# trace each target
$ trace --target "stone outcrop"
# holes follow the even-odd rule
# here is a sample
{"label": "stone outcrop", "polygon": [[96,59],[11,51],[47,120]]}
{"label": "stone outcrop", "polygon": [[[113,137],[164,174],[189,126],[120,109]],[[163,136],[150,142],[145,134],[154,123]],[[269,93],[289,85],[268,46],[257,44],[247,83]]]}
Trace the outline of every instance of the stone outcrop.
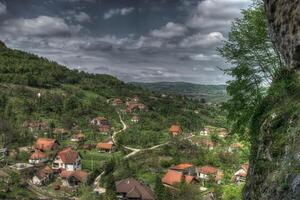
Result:
{"label": "stone outcrop", "polygon": [[300,100],[300,4],[300,0],[265,0],[270,32],[275,45],[284,59],[285,65],[285,69],[281,71],[273,82],[267,96],[264,100],[254,116],[250,129],[251,135],[251,146],[250,167],[246,184],[244,190],[243,199],[248,200],[300,200]]}
{"label": "stone outcrop", "polygon": [[291,69],[296,68],[300,69],[300,0],[265,0],[270,32],[274,43],[277,47],[284,58],[288,67]]}

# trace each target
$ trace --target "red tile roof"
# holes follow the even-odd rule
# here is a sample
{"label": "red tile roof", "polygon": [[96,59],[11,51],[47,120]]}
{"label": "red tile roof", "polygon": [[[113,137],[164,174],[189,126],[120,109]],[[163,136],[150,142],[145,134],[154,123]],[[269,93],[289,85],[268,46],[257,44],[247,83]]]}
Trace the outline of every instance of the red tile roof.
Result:
{"label": "red tile roof", "polygon": [[142,200],[155,200],[155,195],[153,191],[148,187],[142,183],[132,178],[129,178],[116,182],[116,189],[117,193],[124,193],[126,194],[126,198],[138,198]]}
{"label": "red tile roof", "polygon": [[47,157],[47,155],[39,150],[37,150],[31,155],[30,159],[35,160],[37,160],[42,159]]}
{"label": "red tile roof", "polygon": [[175,166],[171,167],[171,169],[176,170],[184,170],[194,166],[193,164],[187,163],[181,163],[183,164],[179,164]]}
{"label": "red tile roof", "polygon": [[206,166],[200,167],[199,166],[198,171],[203,174],[208,174],[206,175],[211,174],[216,174],[218,172],[218,168],[216,168],[208,165]]}
{"label": "red tile roof", "polygon": [[75,163],[78,157],[79,157],[79,153],[75,151],[70,147],[67,147],[67,148],[59,152],[58,155],[64,164],[65,163],[70,164]]}
{"label": "red tile roof", "polygon": [[85,182],[87,180],[88,174],[87,172],[80,170],[72,171],[68,171],[64,170],[60,173],[60,177],[68,179],[68,178],[73,177],[80,181],[81,182]]}
{"label": "red tile roof", "polygon": [[[177,184],[181,182],[182,178],[184,175],[180,172],[173,170],[168,170],[168,171],[162,179],[162,182],[165,184],[169,185],[173,185]],[[191,183],[194,179],[194,177],[192,176],[186,175],[185,178],[186,183]]]}
{"label": "red tile roof", "polygon": [[171,132],[180,132],[181,130],[180,126],[178,125],[172,125],[169,130]]}
{"label": "red tile roof", "polygon": [[113,147],[113,143],[109,142],[106,143],[102,142],[103,143],[98,143],[96,146],[96,148],[101,149],[107,150],[111,150]]}
{"label": "red tile roof", "polygon": [[56,146],[54,145],[58,144],[57,140],[48,138],[40,138],[36,141],[35,148],[37,149],[45,151],[50,150],[51,150]]}

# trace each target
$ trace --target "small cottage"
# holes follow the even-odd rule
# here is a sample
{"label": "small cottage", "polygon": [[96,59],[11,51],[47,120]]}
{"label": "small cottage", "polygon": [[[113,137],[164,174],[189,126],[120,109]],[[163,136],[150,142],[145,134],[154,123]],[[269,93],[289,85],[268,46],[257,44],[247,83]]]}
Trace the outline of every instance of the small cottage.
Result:
{"label": "small cottage", "polygon": [[162,183],[167,186],[175,186],[179,184],[183,180],[186,182],[184,183],[190,184],[196,181],[195,176],[185,175],[181,172],[179,172],[175,170],[168,170],[167,172],[162,179]]}
{"label": "small cottage", "polygon": [[61,177],[63,186],[68,187],[75,187],[83,183],[86,183],[89,174],[86,172],[81,170],[73,171],[68,171],[64,170],[58,175]]}
{"label": "small cottage", "polygon": [[140,121],[140,117],[138,115],[134,115],[131,119],[131,122],[138,123]]}
{"label": "small cottage", "polygon": [[81,157],[79,153],[74,150],[70,147],[68,147],[58,153],[55,158],[52,164],[52,168],[56,170],[61,169],[63,169],[67,171],[72,171],[81,170]]}
{"label": "small cottage", "polygon": [[112,102],[113,107],[114,106],[118,106],[122,104],[123,102],[121,99],[117,98],[115,98]]}
{"label": "small cottage", "polygon": [[174,137],[180,135],[182,132],[182,130],[180,126],[178,125],[172,125],[169,130],[169,131],[172,137],[173,136]]}
{"label": "small cottage", "polygon": [[114,151],[115,147],[113,142],[111,141],[107,142],[101,142],[96,145],[96,147],[100,152],[104,152],[111,153]]}
{"label": "small cottage", "polygon": [[85,140],[85,135],[83,133],[80,133],[73,135],[71,139],[72,142],[81,142]]}
{"label": "small cottage", "polygon": [[181,163],[183,164],[179,164],[170,168],[172,170],[173,170],[183,173],[185,175],[189,175],[193,176],[196,175],[196,169],[194,165],[189,163]]}
{"label": "small cottage", "polygon": [[199,167],[197,170],[197,178],[201,179],[205,181],[212,180],[218,183],[219,185],[221,182],[221,180],[223,176],[223,172],[217,168],[207,165],[208,166]]}
{"label": "small cottage", "polygon": [[35,151],[31,156],[29,160],[29,163],[32,164],[38,164],[42,163],[47,162],[48,158],[47,160],[47,155],[43,152],[39,150],[35,150]]}
{"label": "small cottage", "polygon": [[59,145],[58,141],[54,139],[48,138],[38,138],[34,146],[34,148],[42,151],[46,151],[55,150]]}
{"label": "small cottage", "polygon": [[49,166],[45,166],[43,167],[36,172],[32,179],[32,183],[39,186],[44,185],[50,182],[50,181],[53,177],[53,171]]}
{"label": "small cottage", "polygon": [[250,164],[246,163],[242,165],[241,165],[240,169],[237,171],[235,173],[233,177],[233,181],[238,184],[242,183],[240,182],[245,182],[246,180],[247,174],[249,169],[249,165]]}
{"label": "small cottage", "polygon": [[119,200],[155,200],[155,193],[151,190],[152,189],[141,182],[140,182],[132,178],[128,178],[116,182],[116,188],[117,196]]}
{"label": "small cottage", "polygon": [[99,127],[103,125],[108,125],[109,124],[108,120],[104,117],[97,117],[93,119],[92,118],[91,123],[92,125],[99,126]]}

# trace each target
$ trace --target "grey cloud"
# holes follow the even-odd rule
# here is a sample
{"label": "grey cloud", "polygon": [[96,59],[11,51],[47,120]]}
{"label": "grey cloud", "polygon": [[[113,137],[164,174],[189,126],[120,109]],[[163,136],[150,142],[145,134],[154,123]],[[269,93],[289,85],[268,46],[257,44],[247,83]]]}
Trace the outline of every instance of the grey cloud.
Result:
{"label": "grey cloud", "polygon": [[74,16],[77,21],[80,22],[90,22],[91,18],[90,17],[87,13],[80,11],[82,12],[80,12]]}
{"label": "grey cloud", "polygon": [[7,13],[7,7],[5,3],[0,2],[0,15],[3,15]]}
{"label": "grey cloud", "polygon": [[175,37],[183,36],[187,31],[187,28],[183,25],[171,22],[168,22],[167,24],[159,29],[154,29],[156,30],[151,31],[150,35],[154,37],[162,38],[165,39],[169,39]]}
{"label": "grey cloud", "polygon": [[4,21],[3,25],[1,29],[2,31],[15,35],[15,34],[31,36],[66,36],[79,32],[82,27],[78,25],[68,25],[63,18],[56,17],[44,16],[40,16],[35,18],[29,19],[20,18],[18,19],[11,19]]}
{"label": "grey cloud", "polygon": [[108,19],[118,15],[124,16],[129,14],[134,11],[134,8],[132,7],[124,7],[126,8],[122,8],[112,9],[105,13],[103,17],[104,19]]}
{"label": "grey cloud", "polygon": [[199,2],[191,17],[187,21],[187,26],[192,28],[205,29],[211,28],[212,30],[223,31],[227,31],[230,26],[231,20],[239,16],[240,16],[240,10],[247,7],[251,2],[251,0],[205,0]]}

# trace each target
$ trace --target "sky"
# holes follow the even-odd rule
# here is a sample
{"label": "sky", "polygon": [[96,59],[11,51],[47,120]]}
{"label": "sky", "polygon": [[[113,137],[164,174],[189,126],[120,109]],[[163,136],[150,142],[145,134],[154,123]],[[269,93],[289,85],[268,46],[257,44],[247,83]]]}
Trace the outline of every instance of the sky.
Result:
{"label": "sky", "polygon": [[233,19],[240,16],[241,9],[245,9],[251,4],[251,0],[0,0],[0,40],[4,41],[8,47],[22,50],[36,54],[58,62],[72,69],[82,70],[90,73],[111,74],[126,82],[142,82],[179,81],[204,84],[222,84],[231,79],[220,69],[225,69],[231,66],[224,59],[217,54],[216,50],[228,36],[230,25]]}

